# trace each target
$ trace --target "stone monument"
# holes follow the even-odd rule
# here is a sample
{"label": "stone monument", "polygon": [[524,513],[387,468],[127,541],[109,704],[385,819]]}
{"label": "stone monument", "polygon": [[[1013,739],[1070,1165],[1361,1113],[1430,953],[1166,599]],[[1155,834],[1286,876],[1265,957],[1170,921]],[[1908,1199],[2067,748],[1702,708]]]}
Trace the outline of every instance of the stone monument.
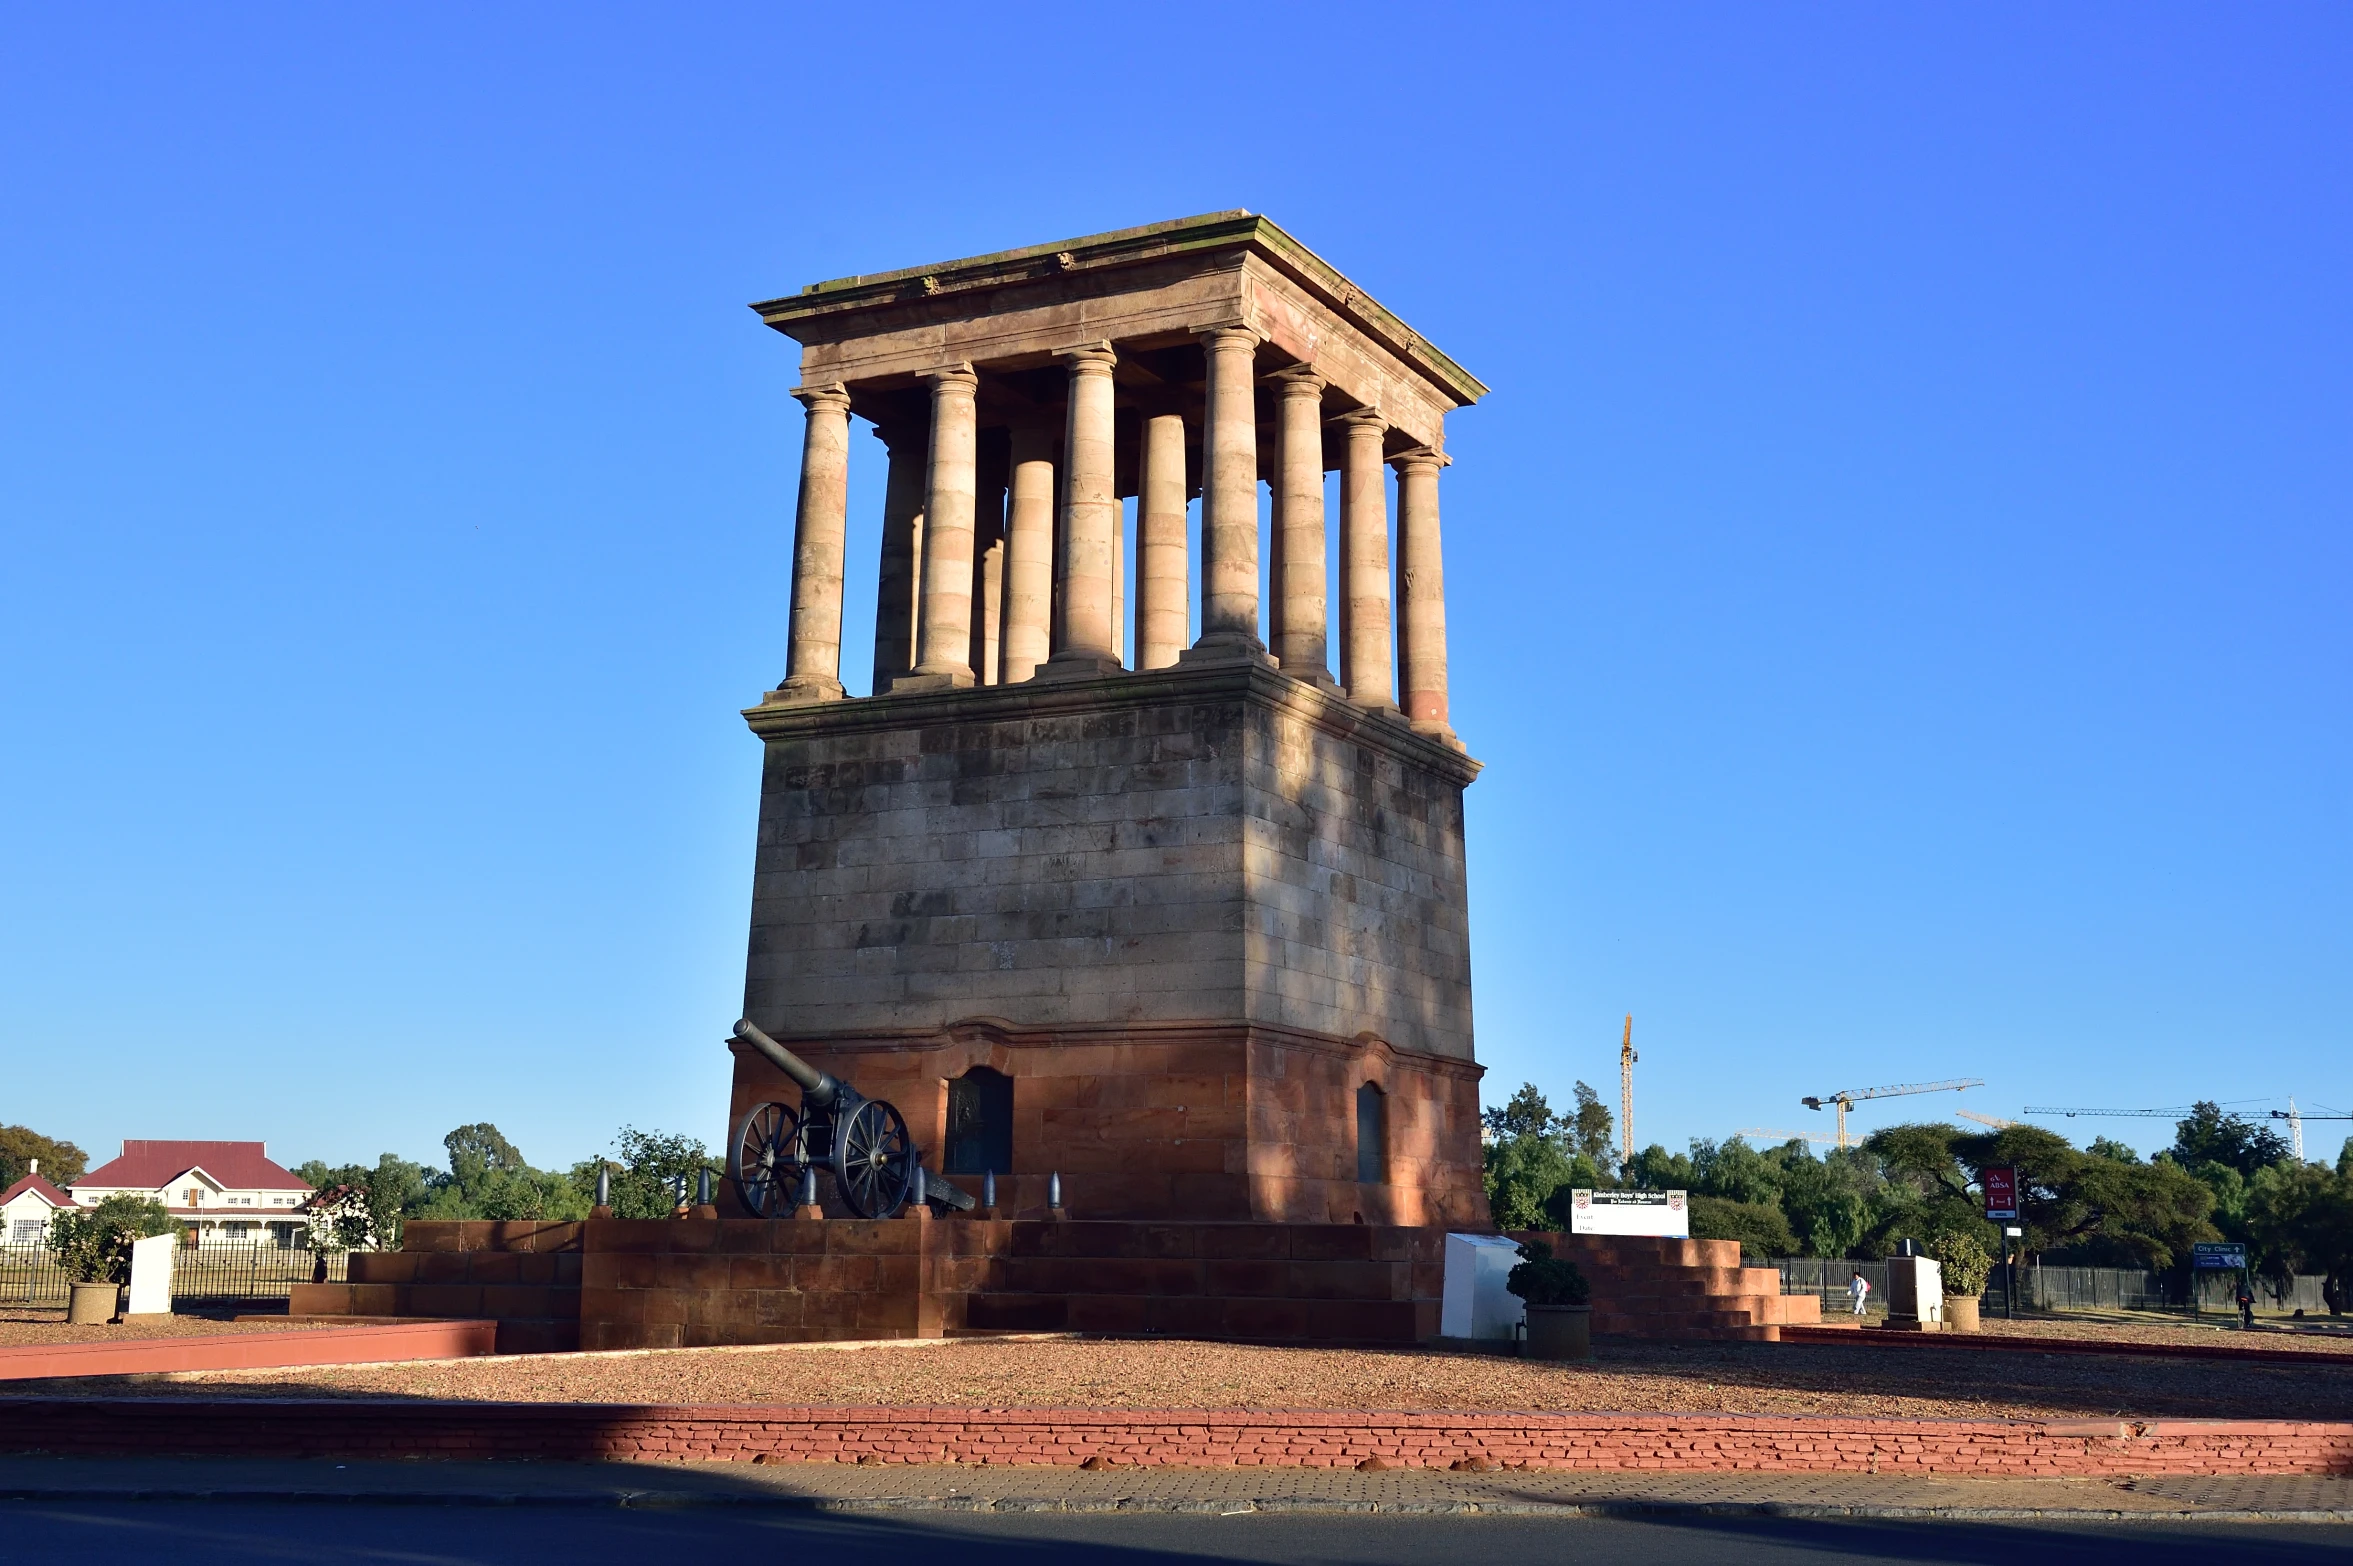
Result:
{"label": "stone monument", "polygon": [[[1446,415],[1487,388],[1268,219],[1229,211],[958,261],[819,283],[754,308],[801,347],[798,399],[806,406],[784,679],[744,716],[765,748],[744,1014],[797,1053],[903,1109],[930,1166],[954,1177],[994,1174],[1002,1211],[1039,1216],[1054,1172],[1081,1217],[1485,1227],[1468,943],[1462,792],[1479,771],[1449,724],[1439,505]],[[871,695],[852,697],[840,680],[852,419],[867,420],[887,448]],[[732,1113],[795,1093],[766,1061],[737,1044]],[[1330,582],[1326,473],[1338,471],[1338,584]],[[1199,559],[1188,548],[1188,501],[1199,497]]]}

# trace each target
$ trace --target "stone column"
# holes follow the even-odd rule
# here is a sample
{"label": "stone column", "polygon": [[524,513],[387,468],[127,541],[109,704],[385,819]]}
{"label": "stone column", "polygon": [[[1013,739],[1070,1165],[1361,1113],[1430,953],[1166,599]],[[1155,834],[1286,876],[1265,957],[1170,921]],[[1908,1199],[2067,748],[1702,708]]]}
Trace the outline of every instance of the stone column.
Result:
{"label": "stone column", "polygon": [[1055,593],[1056,650],[1049,661],[1051,674],[1074,676],[1120,672],[1112,626],[1115,518],[1119,505],[1114,482],[1114,401],[1112,373],[1117,360],[1108,343],[1070,351],[1062,355],[1069,367],[1068,411],[1064,447],[1061,574]]}
{"label": "stone column", "polygon": [[976,375],[964,364],[929,375],[932,398],[931,436],[927,476],[918,659],[913,674],[893,689],[941,689],[973,685],[975,674],[969,662],[976,493]]}
{"label": "stone column", "polygon": [[1049,657],[1052,591],[1055,479],[1052,434],[1042,429],[1016,429],[1013,434],[1011,485],[1004,573],[1004,607],[1000,630],[1000,681],[1005,684],[1027,680]]}
{"label": "stone column", "polygon": [[928,455],[928,432],[921,426],[895,425],[876,429],[889,454],[880,554],[872,693],[887,694],[895,680],[911,674],[915,659]]}
{"label": "stone column", "polygon": [[1303,369],[1281,377],[1280,452],[1274,511],[1274,556],[1272,576],[1276,629],[1273,650],[1285,674],[1330,687],[1333,683],[1329,670],[1327,547],[1321,397],[1326,381]]}
{"label": "stone column", "polygon": [[1401,455],[1394,463],[1398,476],[1398,658],[1406,715],[1416,730],[1460,746],[1449,724],[1443,576],[1440,541],[1438,486],[1440,469],[1450,461],[1442,452],[1422,448]]}
{"label": "stone column", "polygon": [[1206,425],[1204,430],[1202,632],[1197,646],[1206,649],[1225,647],[1264,651],[1259,631],[1257,462],[1254,391],[1256,331],[1232,326],[1202,332],[1207,359]]}
{"label": "stone column", "polygon": [[1169,414],[1149,418],[1144,425],[1139,506],[1137,594],[1137,669],[1147,670],[1173,666],[1188,640],[1187,481],[1184,420],[1181,415]]}
{"label": "stone column", "polygon": [[1347,442],[1342,470],[1342,681],[1349,699],[1363,706],[1394,710],[1386,490],[1382,445],[1386,423],[1367,409],[1341,419]]}
{"label": "stone column", "polygon": [[845,693],[839,679],[845,559],[849,397],[845,387],[837,383],[795,390],[806,411],[796,520],[786,678],[774,695],[780,702],[841,700]]}

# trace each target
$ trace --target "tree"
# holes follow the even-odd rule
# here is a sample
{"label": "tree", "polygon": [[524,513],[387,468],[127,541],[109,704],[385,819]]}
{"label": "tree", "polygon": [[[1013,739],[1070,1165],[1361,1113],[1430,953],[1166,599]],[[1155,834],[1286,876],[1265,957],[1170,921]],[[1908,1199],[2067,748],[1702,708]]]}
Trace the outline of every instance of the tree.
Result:
{"label": "tree", "polygon": [[1740,1241],[1744,1255],[1765,1258],[1791,1255],[1796,1245],[1786,1216],[1777,1204],[1769,1202],[1745,1202],[1696,1193],[1689,1200],[1689,1233],[1696,1239],[1727,1239]]}
{"label": "tree", "polygon": [[422,1209],[434,1193],[427,1168],[386,1151],[375,1165],[329,1166],[317,1159],[303,1163],[293,1172],[315,1191],[310,1212],[312,1244],[319,1248],[386,1250],[399,1248],[405,1220]]}
{"label": "tree", "polygon": [[1639,1190],[1690,1190],[1696,1183],[1696,1172],[1691,1158],[1683,1154],[1669,1154],[1662,1145],[1653,1143],[1627,1163],[1622,1177],[1626,1186]]}
{"label": "tree", "polygon": [[1595,1090],[1580,1079],[1574,1085],[1575,1110],[1566,1125],[1577,1151],[1599,1166],[1607,1166],[1611,1161],[1614,1118]]}
{"label": "tree", "polygon": [[1559,1134],[1563,1126],[1562,1120],[1551,1110],[1545,1097],[1533,1083],[1524,1083],[1502,1107],[1490,1106],[1481,1111],[1483,1123],[1499,1142],[1525,1137],[1549,1138]]}
{"label": "tree", "polygon": [[485,1122],[458,1127],[443,1138],[451,1176],[459,1187],[471,1190],[481,1185],[494,1175],[520,1173],[529,1167],[519,1151],[499,1131],[495,1125]]}
{"label": "tree", "polygon": [[1736,1135],[1721,1143],[1697,1139],[1691,1143],[1692,1191],[1740,1203],[1779,1206],[1782,1184],[1779,1167]]}
{"label": "tree", "polygon": [[1555,1194],[1574,1185],[1574,1163],[1558,1139],[1547,1135],[1522,1135],[1500,1139],[1484,1149],[1484,1178],[1493,1220],[1503,1230],[1533,1229],[1554,1226],[1547,1208]]}
{"label": "tree", "polygon": [[702,1142],[686,1135],[644,1131],[625,1124],[614,1137],[615,1158],[587,1160],[573,1167],[568,1180],[584,1200],[592,1202],[598,1166],[612,1167],[611,1202],[616,1218],[665,1218],[674,1213],[678,1178],[685,1177],[688,1200],[693,1200],[698,1172],[712,1164],[712,1157]]}
{"label": "tree", "polygon": [[2282,1298],[2296,1273],[2322,1273],[2333,1314],[2341,1313],[2353,1288],[2353,1170],[2345,1166],[2352,1161],[2341,1157],[2337,1171],[2320,1164],[2285,1163],[2259,1171],[2251,1183],[2245,1215],[2251,1267],[2270,1282],[2276,1298]]}
{"label": "tree", "polygon": [[2190,1118],[2177,1122],[2175,1142],[2170,1150],[2175,1161],[2195,1172],[2201,1164],[2219,1164],[2236,1170],[2243,1178],[2253,1176],[2259,1169],[2291,1159],[2292,1153],[2287,1141],[2268,1126],[2260,1126],[2236,1114],[2227,1115],[2212,1101],[2195,1102]]}
{"label": "tree", "polygon": [[586,1217],[589,1204],[567,1175],[534,1169],[493,1124],[479,1123],[456,1128],[443,1139],[450,1161],[448,1172],[427,1175],[428,1193],[422,1203],[412,1205],[405,1216],[422,1219],[565,1220]]}
{"label": "tree", "polygon": [[88,1169],[88,1155],[72,1142],[49,1138],[23,1125],[0,1126],[0,1191],[10,1187],[29,1172],[32,1161],[39,1160],[39,1174],[53,1185],[63,1188],[82,1176]]}
{"label": "tree", "polygon": [[129,1278],[132,1243],[138,1239],[180,1232],[183,1226],[159,1201],[136,1193],[116,1192],[89,1209],[69,1209],[54,1214],[48,1227],[47,1244],[72,1281],[126,1283]]}
{"label": "tree", "polygon": [[2085,1149],[2089,1156],[2126,1164],[2139,1164],[2141,1160],[2137,1152],[2127,1144],[2101,1135]]}

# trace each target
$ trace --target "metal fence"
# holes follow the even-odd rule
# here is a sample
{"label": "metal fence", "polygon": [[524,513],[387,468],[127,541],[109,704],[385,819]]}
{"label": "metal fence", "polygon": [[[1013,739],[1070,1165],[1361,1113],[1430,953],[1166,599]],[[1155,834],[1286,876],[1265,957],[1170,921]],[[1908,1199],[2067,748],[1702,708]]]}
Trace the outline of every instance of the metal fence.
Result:
{"label": "metal fence", "polygon": [[[320,1261],[325,1261],[325,1282],[343,1282],[347,1276],[347,1252],[281,1248],[270,1244],[183,1247],[173,1252],[172,1295],[175,1303],[224,1304],[287,1299],[293,1284],[319,1280]],[[0,1305],[62,1306],[67,1302],[70,1280],[45,1247],[34,1245],[0,1245]]]}
{"label": "metal fence", "polygon": [[[2041,1310],[2189,1309],[2232,1313],[2238,1274],[2209,1272],[2195,1277],[2195,1298],[2177,1276],[2132,1269],[2033,1265],[2019,1269],[2019,1302],[2022,1308]],[[1780,1258],[1768,1262],[1780,1271],[1783,1294],[1815,1294],[1824,1301],[1826,1312],[1847,1308],[1849,1280],[1859,1270],[1870,1285],[1873,1304],[1885,1302],[1886,1263],[1828,1258]],[[2302,1309],[2315,1316],[2326,1312],[2320,1276],[2306,1274],[2279,1288],[2263,1278],[2254,1282],[2258,1310],[2266,1312]],[[1989,1312],[2008,1308],[2006,1271],[1997,1266],[1981,1299]]]}

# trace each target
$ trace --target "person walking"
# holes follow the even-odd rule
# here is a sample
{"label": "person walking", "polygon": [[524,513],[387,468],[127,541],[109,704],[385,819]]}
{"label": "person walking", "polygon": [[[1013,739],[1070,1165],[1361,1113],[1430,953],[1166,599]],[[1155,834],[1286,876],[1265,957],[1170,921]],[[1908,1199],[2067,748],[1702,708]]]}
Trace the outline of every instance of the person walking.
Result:
{"label": "person walking", "polygon": [[2253,1308],[2256,1299],[2246,1278],[2243,1275],[2236,1288],[2235,1301],[2242,1318],[2242,1330],[2251,1330],[2253,1323]]}
{"label": "person walking", "polygon": [[1871,1287],[1868,1281],[1859,1270],[1854,1270],[1848,1288],[1852,1301],[1852,1314],[1859,1319],[1865,1315],[1867,1298]]}

